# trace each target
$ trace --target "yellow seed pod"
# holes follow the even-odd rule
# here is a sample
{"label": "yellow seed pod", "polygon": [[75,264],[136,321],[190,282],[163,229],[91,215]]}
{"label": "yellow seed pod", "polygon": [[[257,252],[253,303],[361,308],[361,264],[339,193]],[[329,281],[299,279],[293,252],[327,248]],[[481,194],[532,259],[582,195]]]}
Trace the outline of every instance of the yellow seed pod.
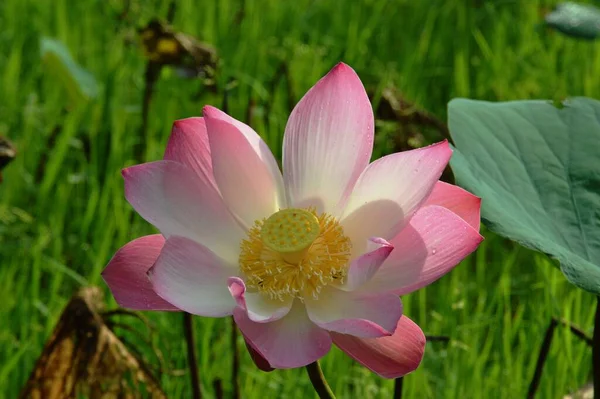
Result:
{"label": "yellow seed pod", "polygon": [[291,253],[301,251],[309,247],[319,235],[320,230],[318,217],[306,209],[289,208],[278,211],[269,217],[264,223],[261,229],[261,238],[264,244],[269,248],[280,253]]}

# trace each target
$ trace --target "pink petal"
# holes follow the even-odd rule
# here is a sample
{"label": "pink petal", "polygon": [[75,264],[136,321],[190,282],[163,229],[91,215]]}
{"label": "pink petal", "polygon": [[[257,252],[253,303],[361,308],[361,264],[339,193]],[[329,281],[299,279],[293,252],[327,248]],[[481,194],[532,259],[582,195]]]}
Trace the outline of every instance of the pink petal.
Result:
{"label": "pink petal", "polygon": [[457,186],[440,181],[438,181],[435,186],[431,194],[424,205],[437,205],[442,206],[450,210],[459,216],[479,232],[480,224],[480,217],[481,199],[465,190]]}
{"label": "pink petal", "polygon": [[235,221],[216,190],[208,179],[197,175],[187,166],[171,161],[159,161],[135,166],[122,170],[125,181],[125,195],[128,201],[143,218],[158,228],[165,237],[173,235],[185,236],[203,244],[228,261],[237,262],[241,240],[245,237],[245,233]]}
{"label": "pink petal", "polygon": [[370,281],[361,287],[359,291],[368,292],[390,292],[400,295],[407,294],[432,283],[447,273],[478,247],[483,238],[473,227],[448,209],[438,206],[432,205],[421,208],[411,220],[409,225],[391,241],[394,250]]}
{"label": "pink petal", "polygon": [[336,211],[345,202],[357,179],[370,160],[373,145],[374,123],[373,111],[364,87],[354,70],[341,62],[335,67],[311,89],[307,93],[295,107],[288,121],[285,131],[283,151],[284,180],[290,205],[295,207],[316,206],[319,212],[323,211],[337,215]]}
{"label": "pink petal", "polygon": [[171,135],[168,142],[164,156],[164,160],[171,160],[186,165],[196,173],[200,177],[209,181],[216,187],[214,182],[211,157],[211,152],[204,118],[197,117],[193,117],[175,121],[172,128]]}
{"label": "pink petal", "polygon": [[236,272],[236,268],[228,264],[208,249],[192,240],[184,237],[173,236],[167,240],[162,251],[155,264],[150,270],[148,274],[154,290],[158,295],[179,308],[193,314],[211,317],[220,317],[232,314],[235,303],[230,294],[227,287],[227,279]]}
{"label": "pink petal", "polygon": [[331,339],[328,332],[318,327],[307,318],[305,307],[296,300],[289,313],[284,317],[276,321],[267,323],[256,323],[250,320],[246,312],[241,307],[236,307],[234,311],[234,318],[243,335],[253,348],[274,368],[282,369],[303,367],[321,358],[331,349]]}
{"label": "pink petal", "polygon": [[158,257],[165,241],[162,235],[158,234],[141,237],[130,242],[117,251],[102,273],[103,278],[110,289],[115,299],[120,306],[134,310],[152,310],[175,311],[179,309],[161,298],[154,291],[146,274]]}
{"label": "pink petal", "polygon": [[[269,216],[277,211],[283,204],[278,203],[277,180],[246,138],[237,127],[232,124],[219,119],[215,119],[207,116],[206,121],[211,149],[214,176],[223,200],[232,212],[241,218],[245,225],[249,228],[253,226],[255,221]],[[280,180],[282,175],[277,171]]]}
{"label": "pink petal", "polygon": [[257,292],[250,292],[246,291],[246,287],[242,279],[238,277],[229,277],[228,282],[229,290],[237,305],[246,311],[250,320],[254,322],[261,323],[271,322],[280,319],[289,313],[293,302],[293,298],[283,301],[271,299]]}
{"label": "pink petal", "polygon": [[367,246],[367,252],[364,254],[354,259],[350,264],[345,284],[339,286],[338,288],[347,291],[352,291],[356,289],[366,282],[370,280],[387,258],[393,249],[392,245],[386,241],[380,238],[371,238]]}
{"label": "pink petal", "polygon": [[270,172],[271,176],[277,187],[278,199],[278,203],[285,208],[285,194],[282,175],[278,164],[269,147],[261,137],[249,126],[228,115],[222,111],[212,106],[204,106],[203,111],[204,117],[221,120],[235,126],[245,137],[251,146]]}
{"label": "pink petal", "polygon": [[254,349],[247,339],[244,336],[245,343],[248,351],[251,357],[256,366],[262,371],[269,372],[275,370],[270,365],[266,359],[260,355],[260,353]]}
{"label": "pink petal", "polygon": [[399,320],[393,336],[366,339],[338,333],[331,333],[333,341],[344,352],[367,368],[384,378],[398,378],[415,370],[419,365],[423,357],[426,342],[425,337],[419,326],[407,317],[403,315]]}
{"label": "pink petal", "polygon": [[327,288],[322,291],[317,299],[305,298],[306,307],[310,320],[325,330],[367,338],[371,338],[391,335],[395,330],[398,320],[402,314],[402,303],[399,297],[393,294],[364,294],[343,291],[333,288]]}
{"label": "pink petal", "polygon": [[451,150],[447,142],[443,142],[415,150],[392,154],[377,160],[369,165],[360,177],[350,197],[341,222],[345,233],[352,241],[355,246],[355,252],[361,253],[365,248],[355,244],[365,242],[370,237],[376,236],[389,240],[393,237],[403,228],[418,209],[427,199],[443,171],[451,155]]}

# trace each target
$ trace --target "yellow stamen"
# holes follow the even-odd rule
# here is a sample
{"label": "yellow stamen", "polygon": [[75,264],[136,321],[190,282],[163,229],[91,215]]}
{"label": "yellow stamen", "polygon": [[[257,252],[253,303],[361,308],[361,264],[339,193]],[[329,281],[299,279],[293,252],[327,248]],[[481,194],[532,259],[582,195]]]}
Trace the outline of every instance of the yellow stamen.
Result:
{"label": "yellow stamen", "polygon": [[281,300],[291,297],[303,298],[309,296],[316,298],[324,287],[334,282],[344,282],[350,257],[351,241],[343,234],[343,230],[335,218],[324,213],[318,216],[314,209],[300,209],[292,208],[282,210],[265,219],[256,221],[248,233],[248,238],[242,241],[239,261],[240,267],[246,278],[246,284],[249,289],[254,289],[267,295],[271,298]]}

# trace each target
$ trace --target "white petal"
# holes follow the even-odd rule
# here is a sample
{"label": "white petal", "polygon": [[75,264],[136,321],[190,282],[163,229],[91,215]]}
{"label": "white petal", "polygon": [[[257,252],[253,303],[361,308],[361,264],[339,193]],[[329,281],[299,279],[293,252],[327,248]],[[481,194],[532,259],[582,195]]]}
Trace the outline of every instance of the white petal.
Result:
{"label": "white petal", "polygon": [[283,152],[284,180],[290,206],[297,207],[315,206],[319,212],[326,212],[339,217],[338,210],[346,200],[358,177],[370,160],[373,145],[374,121],[372,108],[364,87],[355,72],[345,64],[338,64],[305,95],[294,109],[288,121],[285,131]]}
{"label": "white petal", "polygon": [[372,278],[393,250],[393,246],[386,241],[380,238],[371,238],[367,245],[366,253],[352,260],[348,268],[347,278],[344,284],[336,287],[345,291],[351,291],[355,290],[364,284]]}
{"label": "white petal", "polygon": [[205,247],[187,238],[175,236],[167,240],[155,264],[148,274],[154,290],[159,296],[181,309],[193,314],[212,317],[221,317],[232,314],[235,303],[228,290],[227,283],[228,278],[235,272],[236,268],[228,264]]}
{"label": "white petal", "polygon": [[[222,120],[205,117],[211,150],[213,171],[220,192],[224,201],[231,211],[241,219],[247,228],[252,227],[255,221],[269,216],[277,211],[282,204],[278,203],[278,191],[277,181],[265,163],[259,156],[245,137],[236,126]],[[280,180],[282,175],[277,171]]]}
{"label": "white petal", "polygon": [[278,199],[278,204],[283,208],[287,206],[282,175],[278,164],[274,156],[265,141],[249,126],[244,123],[233,118],[217,108],[210,106],[204,106],[203,111],[204,116],[214,119],[219,119],[225,122],[232,124],[238,128],[241,133],[245,136],[249,143],[269,170],[277,187]]}
{"label": "white petal", "polygon": [[321,292],[318,299],[309,298],[305,299],[307,311],[310,319],[319,326],[327,330],[367,338],[372,338],[392,335],[402,314],[402,304],[400,299],[397,295],[389,294],[364,294],[343,291],[329,287]]}
{"label": "white petal", "polygon": [[252,322],[262,323],[271,322],[280,319],[288,314],[293,302],[293,297],[282,301],[271,299],[257,292],[247,292],[245,284],[239,277],[231,277],[228,281],[229,289],[238,306],[246,311],[249,318]]}
{"label": "white petal", "polygon": [[369,165],[360,177],[351,195],[341,221],[345,234],[351,239],[354,246],[353,251],[354,257],[365,251],[361,244],[366,242],[369,237],[380,237],[387,240],[392,238],[403,228],[418,209],[428,198],[451,156],[451,149],[445,140],[444,142],[418,149],[389,155],[379,159]]}
{"label": "white petal", "polygon": [[208,179],[204,179],[185,165],[171,161],[159,161],[135,166],[122,170],[125,181],[125,195],[128,201],[143,218],[158,228],[165,237],[176,235],[190,238],[206,246],[223,258],[232,263],[238,262],[241,241],[246,234],[233,218],[213,185]]}

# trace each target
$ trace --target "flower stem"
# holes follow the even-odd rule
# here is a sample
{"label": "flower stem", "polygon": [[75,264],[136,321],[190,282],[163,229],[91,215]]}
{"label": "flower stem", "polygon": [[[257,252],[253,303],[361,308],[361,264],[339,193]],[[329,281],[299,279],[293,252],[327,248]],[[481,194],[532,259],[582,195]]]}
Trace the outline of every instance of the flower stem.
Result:
{"label": "flower stem", "polygon": [[600,297],[598,297],[596,307],[594,327],[592,342],[592,363],[593,373],[594,395],[594,399],[600,399]]}
{"label": "flower stem", "polygon": [[398,377],[400,378],[396,378],[394,384],[394,394],[393,398],[396,399],[400,399],[402,398],[403,390],[403,377]]}
{"label": "flower stem", "polygon": [[529,399],[533,399],[535,396],[541,380],[542,373],[550,348],[553,338],[555,329],[557,325],[557,321],[553,318],[550,323],[546,331],[546,333],[541,346],[533,377],[530,383],[527,398]]}
{"label": "flower stem", "polygon": [[235,321],[231,316],[231,344],[233,352],[232,361],[232,398],[236,399],[240,399],[239,373],[240,363],[239,355],[239,351],[237,345],[237,329]]}
{"label": "flower stem", "polygon": [[312,384],[315,390],[321,399],[335,399],[335,396],[328,385],[322,371],[318,361],[316,361],[306,366],[306,369]]}
{"label": "flower stem", "polygon": [[192,399],[201,399],[202,395],[200,385],[197,357],[196,356],[192,315],[183,311],[184,331],[185,338],[187,345],[187,349],[188,363],[191,377]]}

